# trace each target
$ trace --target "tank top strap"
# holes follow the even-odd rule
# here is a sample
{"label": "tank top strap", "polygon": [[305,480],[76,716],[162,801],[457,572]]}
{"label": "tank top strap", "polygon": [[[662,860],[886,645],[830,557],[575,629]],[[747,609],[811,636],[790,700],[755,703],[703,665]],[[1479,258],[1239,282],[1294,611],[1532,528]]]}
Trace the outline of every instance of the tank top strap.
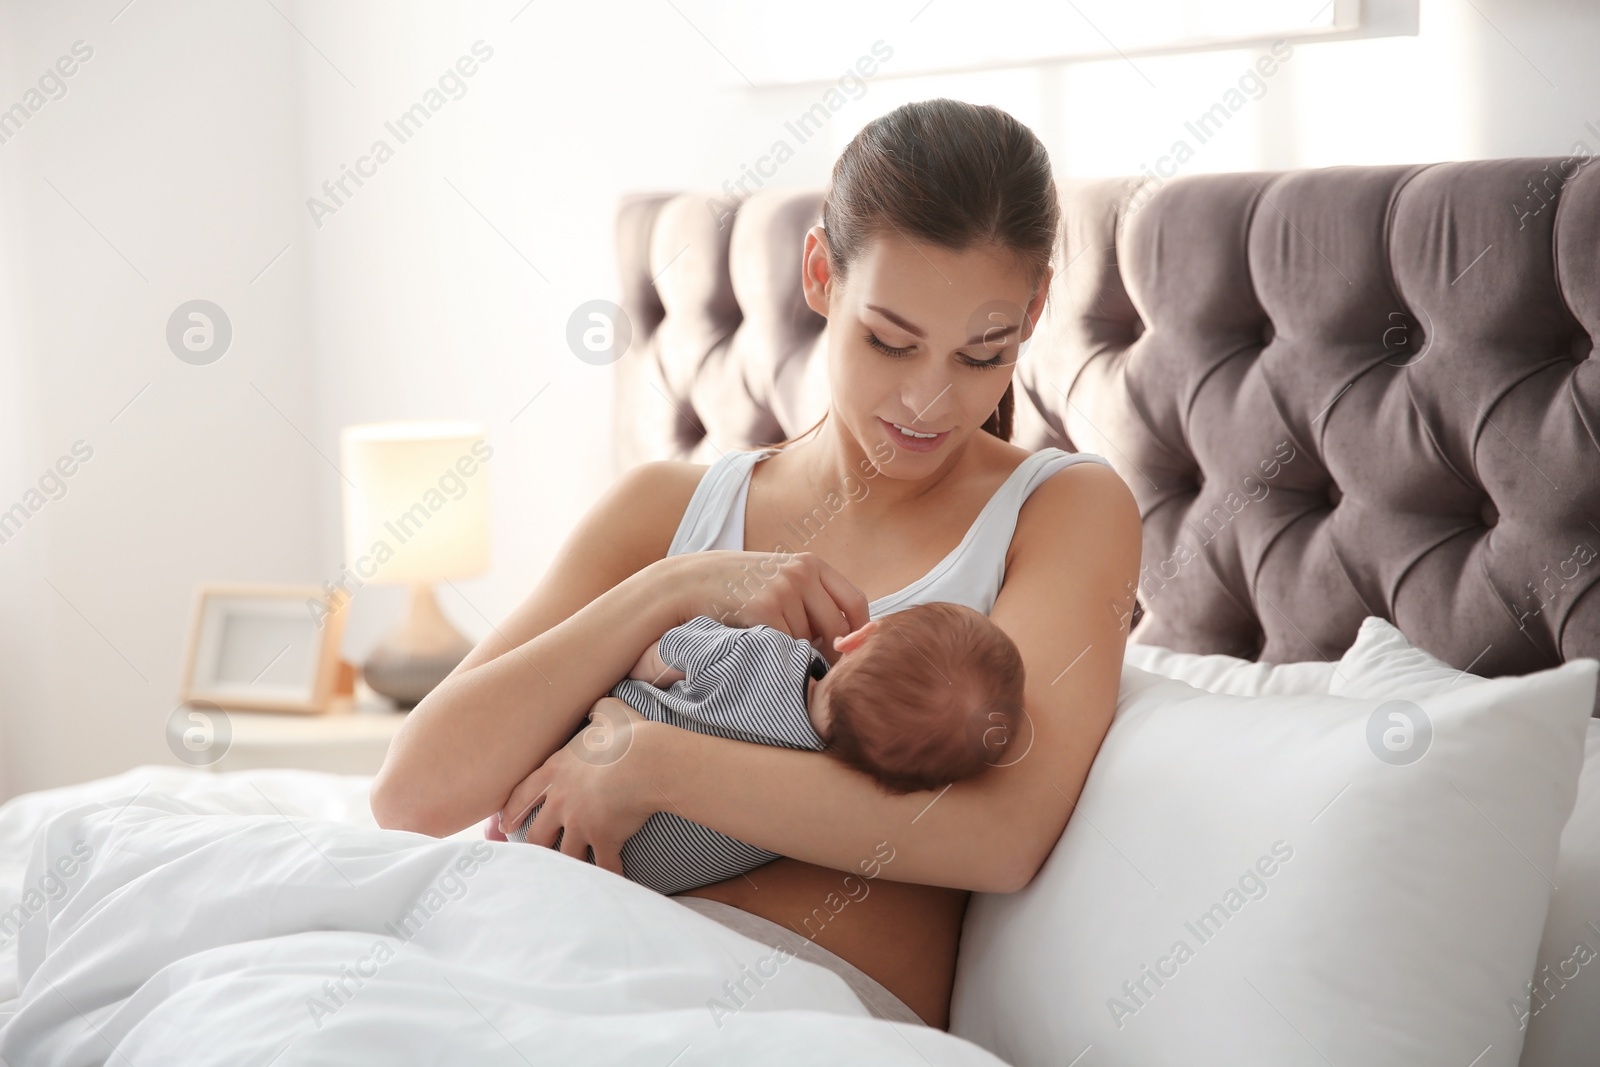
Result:
{"label": "tank top strap", "polygon": [[708,466],[690,499],[668,551],[669,556],[708,550],[716,545],[736,501],[742,500],[752,466],[774,450],[736,450],[725,453]]}
{"label": "tank top strap", "polygon": [[964,598],[987,616],[1004,581],[1006,559],[1022,506],[1037,487],[1060,470],[1086,461],[1111,466],[1104,457],[1091,453],[1065,451],[1051,446],[1032,453],[1020,466],[1015,477],[1004,486],[992,512],[981,521],[952,571],[948,599]]}
{"label": "tank top strap", "polygon": [[1006,485],[1003,491],[1011,498],[1003,512],[1009,514],[1010,525],[1014,526],[1020,508],[1037,486],[1062,469],[1085,461],[1096,462],[1109,467],[1110,463],[1103,457],[1096,454],[1084,452],[1070,452],[1054,447],[1046,447],[1035,452],[1019,465],[1019,472],[1026,470],[1025,474]]}
{"label": "tank top strap", "polygon": [[988,615],[1004,581],[1006,556],[1014,534],[1021,508],[1036,487],[1062,469],[1083,462],[1096,462],[1109,467],[1109,461],[1097,454],[1046,447],[1028,456],[997,491],[958,547],[920,581],[873,604],[873,616],[935,601],[958,602]]}

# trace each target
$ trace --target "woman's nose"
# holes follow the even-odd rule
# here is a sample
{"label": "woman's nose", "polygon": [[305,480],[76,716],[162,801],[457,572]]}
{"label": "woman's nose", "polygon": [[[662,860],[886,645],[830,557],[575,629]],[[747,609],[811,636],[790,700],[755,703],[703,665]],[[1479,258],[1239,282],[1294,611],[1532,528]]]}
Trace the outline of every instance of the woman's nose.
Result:
{"label": "woman's nose", "polygon": [[944,425],[940,420],[942,413],[948,410],[950,405],[950,391],[953,385],[947,374],[941,373],[913,375],[914,380],[902,389],[902,401],[908,411],[913,414],[914,421],[909,424],[912,428],[930,427],[943,430]]}

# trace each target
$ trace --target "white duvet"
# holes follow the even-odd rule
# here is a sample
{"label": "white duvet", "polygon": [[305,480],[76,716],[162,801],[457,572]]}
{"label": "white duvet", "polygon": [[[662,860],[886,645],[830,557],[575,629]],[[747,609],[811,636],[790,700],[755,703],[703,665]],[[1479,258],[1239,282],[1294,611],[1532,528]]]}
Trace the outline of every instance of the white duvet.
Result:
{"label": "white duvet", "polygon": [[219,774],[145,766],[112,779],[18,797],[0,808],[0,1060],[11,1067],[88,1065],[505,1064],[641,1064],[653,1067],[749,1063],[1000,1064],[990,1053],[941,1031],[874,1020],[836,974],[744,937],[650,890],[547,849],[484,841],[476,827],[444,840],[376,828],[366,803],[369,780],[289,770]]}

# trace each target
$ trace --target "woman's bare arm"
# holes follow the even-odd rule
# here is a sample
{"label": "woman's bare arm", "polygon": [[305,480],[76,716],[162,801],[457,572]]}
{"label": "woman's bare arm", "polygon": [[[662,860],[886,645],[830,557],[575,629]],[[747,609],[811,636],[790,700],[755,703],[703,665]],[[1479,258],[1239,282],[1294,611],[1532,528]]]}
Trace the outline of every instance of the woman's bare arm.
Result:
{"label": "woman's bare arm", "polygon": [[[940,791],[896,796],[885,793],[869,777],[823,754],[741,743],[648,723],[640,724],[628,776],[642,800],[755,845],[822,866],[851,871],[886,840],[897,852],[885,878],[992,892],[1012,892],[1029,882],[1062,833],[1114,711],[1141,550],[1140,516],[1127,486],[1110,469],[1083,463],[1050,478],[1031,495],[1019,519],[1006,580],[990,616],[1017,644],[1026,666],[1025,710],[1033,732],[1016,740],[1027,752]],[[553,790],[542,812],[560,811],[561,797]],[[605,795],[597,785],[582,802]],[[559,816],[544,828],[554,832]]]}
{"label": "woman's bare arm", "polygon": [[692,465],[658,461],[629,471],[575,529],[533,595],[412,711],[392,744],[371,791],[372,812],[381,826],[441,835],[452,833],[503,807],[513,788],[569,740],[588,710],[636,663],[643,649],[672,627],[709,610],[734,627],[766,624],[800,639],[828,643],[867,622],[867,599],[843,575],[812,553],[770,554],[717,550],[664,557],[700,474]]}
{"label": "woman's bare arm", "polygon": [[568,739],[589,707],[635,664],[643,648],[679,621],[655,574],[645,569],[662,560],[703,467],[663,460],[626,471],[573,530],[532,594],[412,710],[395,738],[371,791],[372,809],[379,825],[441,835],[452,833],[497,809],[517,782]]}

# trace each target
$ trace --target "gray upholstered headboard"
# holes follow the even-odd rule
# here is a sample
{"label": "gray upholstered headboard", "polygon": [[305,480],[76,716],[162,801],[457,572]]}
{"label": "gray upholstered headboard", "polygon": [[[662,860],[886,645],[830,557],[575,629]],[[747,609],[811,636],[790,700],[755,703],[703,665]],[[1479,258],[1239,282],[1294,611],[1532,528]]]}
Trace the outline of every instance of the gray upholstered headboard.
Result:
{"label": "gray upholstered headboard", "polygon": [[[1145,521],[1137,642],[1276,661],[1338,658],[1368,613],[1388,618],[1424,649],[1481,675],[1520,674],[1600,652],[1600,365],[1600,169],[1581,157],[1322,170],[1063,183],[1065,218],[1050,308],[1016,369],[1016,444],[1092,451],[1107,457],[1135,492]],[[617,460],[624,467],[655,457],[714,458],[718,447],[767,443],[804,430],[826,410],[824,320],[803,305],[798,276],[802,236],[818,215],[821,190],[763,190],[728,216],[711,194],[636,195],[620,206],[617,247],[634,343],[618,365]]]}

